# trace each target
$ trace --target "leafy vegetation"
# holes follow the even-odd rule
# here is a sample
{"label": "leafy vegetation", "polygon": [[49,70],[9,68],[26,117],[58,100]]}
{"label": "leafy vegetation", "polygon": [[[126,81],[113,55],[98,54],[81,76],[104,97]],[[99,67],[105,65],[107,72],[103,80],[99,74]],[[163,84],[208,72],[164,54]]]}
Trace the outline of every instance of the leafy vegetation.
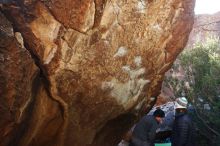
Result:
{"label": "leafy vegetation", "polygon": [[[200,141],[200,145],[203,146],[207,145],[207,143],[220,145],[220,142],[217,142],[218,137],[220,137],[220,116],[219,118],[220,112],[220,42],[218,38],[208,38],[206,43],[195,44],[194,48],[189,48],[185,49],[183,53],[179,56],[172,70],[174,74],[182,69],[184,76],[183,80],[176,77],[171,76],[167,77],[165,81],[167,85],[171,85],[174,89],[174,93],[176,97],[181,96],[184,92],[184,95],[192,102],[193,106],[196,111],[193,115],[198,128],[200,129],[200,138],[204,136],[203,141]],[[212,141],[210,142],[206,141]]]}
{"label": "leafy vegetation", "polygon": [[188,77],[188,78],[192,84],[191,85],[196,96],[197,95],[198,95],[209,98],[207,100],[212,103],[215,101],[219,94],[219,90],[218,89],[220,85],[220,55],[219,40],[217,39],[208,39],[206,43],[204,44],[196,44],[194,48],[190,49],[186,49],[180,56],[181,65],[185,70]]}

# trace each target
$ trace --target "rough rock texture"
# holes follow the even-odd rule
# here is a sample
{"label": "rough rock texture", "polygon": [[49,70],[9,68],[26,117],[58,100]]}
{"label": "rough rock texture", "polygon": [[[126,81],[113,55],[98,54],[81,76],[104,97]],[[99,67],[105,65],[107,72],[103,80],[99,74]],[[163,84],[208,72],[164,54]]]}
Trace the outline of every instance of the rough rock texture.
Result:
{"label": "rough rock texture", "polygon": [[[24,128],[24,126],[29,115],[29,112],[31,112],[31,108],[29,106],[33,101],[33,97],[34,97],[32,88],[34,84],[34,79],[38,71],[35,65],[33,60],[28,52],[24,47],[22,38],[19,32],[14,33],[11,25],[9,21],[4,17],[2,13],[0,13],[0,98],[0,136],[1,138],[0,145],[8,145],[12,140],[16,141],[15,135],[18,135],[18,139]],[[30,110],[27,111],[28,107]]]}
{"label": "rough rock texture", "polygon": [[162,85],[161,89],[161,93],[157,98],[157,103],[155,103],[160,105],[160,103],[164,104],[167,102],[172,101],[170,100],[174,101],[177,97],[184,96],[185,92],[183,89],[188,89],[190,84],[188,80],[187,79],[186,71],[184,69],[181,65],[179,58],[177,58],[173,65],[171,69],[165,73],[165,77],[163,82]]}
{"label": "rough rock texture", "polygon": [[[4,55],[10,56],[6,63],[1,63],[1,89],[1,107],[6,106],[7,109],[1,108],[1,128],[1,145],[34,146],[83,146],[87,145],[96,146],[111,146],[116,144],[125,130],[133,123],[137,113],[148,110],[152,107],[159,93],[164,74],[171,66],[177,55],[181,52],[185,45],[192,27],[193,19],[194,0],[96,0],[86,0],[82,1],[74,0],[19,0],[14,3],[1,5],[1,10],[7,18],[2,15],[1,23],[5,25],[10,32],[3,34],[1,28],[1,38],[7,36],[7,39],[1,40],[1,55],[4,61]],[[11,103],[15,113],[10,113]],[[16,50],[24,50],[17,54],[13,55]],[[12,66],[4,67],[12,62]],[[20,65],[15,64],[20,59]],[[17,117],[16,111],[20,112]],[[13,24],[13,28],[8,21]]]}
{"label": "rough rock texture", "polygon": [[188,42],[186,47],[191,47],[196,43],[201,43],[212,37],[212,38],[215,37],[219,38],[220,36],[220,12],[218,12],[216,13],[211,15],[207,14],[196,15],[194,21],[193,29],[192,30],[190,34]]}
{"label": "rough rock texture", "polygon": [[49,145],[47,143],[48,139],[53,139],[59,128],[59,124],[62,122],[61,113],[58,103],[54,101],[48,96],[40,77],[39,70],[30,54],[24,46],[23,39],[20,32],[14,32],[10,23],[3,15],[4,14],[0,13],[0,72],[0,96],[1,94],[0,103],[0,135],[1,139],[0,144],[2,146],[12,145],[10,146],[21,145]]}

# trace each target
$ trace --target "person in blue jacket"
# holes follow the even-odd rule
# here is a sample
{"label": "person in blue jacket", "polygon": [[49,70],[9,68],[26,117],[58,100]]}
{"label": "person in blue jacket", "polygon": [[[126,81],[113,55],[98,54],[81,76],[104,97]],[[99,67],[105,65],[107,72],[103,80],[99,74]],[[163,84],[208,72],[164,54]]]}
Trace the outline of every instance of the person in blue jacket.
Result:
{"label": "person in blue jacket", "polygon": [[155,137],[156,133],[156,131],[159,125],[162,121],[165,116],[164,110],[158,109],[152,114],[154,115],[145,115],[136,125],[133,131],[132,136],[131,142],[129,146],[153,146],[154,144]]}
{"label": "person in blue jacket", "polygon": [[176,99],[174,109],[175,107],[175,119],[174,121],[171,140],[172,146],[195,146],[195,129],[192,121],[190,117],[187,113],[187,106],[188,102],[186,98],[185,97],[181,97]]}

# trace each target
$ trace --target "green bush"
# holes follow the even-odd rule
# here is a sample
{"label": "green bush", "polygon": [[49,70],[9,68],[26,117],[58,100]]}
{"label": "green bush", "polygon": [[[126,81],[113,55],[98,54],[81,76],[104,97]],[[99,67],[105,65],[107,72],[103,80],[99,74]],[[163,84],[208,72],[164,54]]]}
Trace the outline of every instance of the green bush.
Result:
{"label": "green bush", "polygon": [[218,89],[220,85],[220,52],[219,43],[220,43],[218,39],[210,39],[204,44],[196,44],[194,48],[188,48],[181,54],[179,58],[182,66],[185,70],[186,71],[186,75],[190,77],[194,80],[194,84],[192,84],[192,87],[196,95],[200,94],[201,96],[206,97],[207,97],[209,102],[213,102],[214,100],[218,95],[219,90]]}
{"label": "green bush", "polygon": [[[212,138],[211,143],[219,143],[217,140],[216,135],[211,132],[206,135],[210,136],[207,140],[204,133],[210,128],[214,130],[220,134],[220,100],[218,96],[220,95],[220,45],[219,47],[220,42],[218,38],[210,38],[207,42],[203,43],[197,44],[192,48],[186,48],[180,55],[177,59],[178,60],[174,65],[172,70],[178,72],[178,66],[182,67],[185,72],[184,80],[178,80],[177,78],[167,77],[165,80],[165,85],[172,85],[172,88],[175,89],[174,93],[177,98],[180,94],[184,91],[187,97],[195,107],[198,113],[196,114],[192,114],[194,120],[196,124],[198,129],[200,129],[200,134],[198,135],[198,139],[204,139],[198,144],[201,146],[206,146],[208,142],[210,145],[210,137]],[[212,109],[209,111],[203,109],[203,103],[208,103]],[[185,82],[189,83],[189,87],[185,88]],[[199,101],[199,97],[203,99],[203,102]],[[202,122],[200,118],[204,119]],[[200,115],[199,119],[198,114]]]}

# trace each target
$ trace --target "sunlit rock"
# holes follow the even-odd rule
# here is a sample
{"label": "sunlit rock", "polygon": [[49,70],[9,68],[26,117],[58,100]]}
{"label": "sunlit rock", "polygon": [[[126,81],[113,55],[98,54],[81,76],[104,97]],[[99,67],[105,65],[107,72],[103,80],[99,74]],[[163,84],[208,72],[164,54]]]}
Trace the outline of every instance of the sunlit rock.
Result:
{"label": "sunlit rock", "polygon": [[[116,0],[86,0],[82,1],[74,0],[58,0],[34,1],[28,0],[23,3],[19,2],[16,6],[2,6],[4,13],[16,29],[21,35],[18,34],[16,38],[22,36],[24,44],[19,38],[18,43],[25,47],[32,55],[32,61],[34,60],[44,81],[43,84],[45,88],[38,88],[42,92],[37,92],[34,99],[40,103],[33,103],[35,109],[27,127],[27,129],[17,141],[17,145],[48,146],[83,146],[87,145],[98,146],[111,146],[116,144],[125,130],[134,122],[136,115],[139,115],[151,108],[155,102],[156,98],[150,97],[156,97],[159,93],[164,74],[171,66],[177,55],[181,52],[185,45],[192,27],[194,12],[194,0],[134,0],[130,1]],[[34,88],[32,84],[24,84],[29,88]],[[19,84],[23,85],[24,83],[20,80]],[[23,100],[29,102],[28,97]],[[44,127],[48,127],[46,134]],[[32,119],[37,119],[35,124]],[[52,118],[57,119],[53,122]],[[24,76],[25,79],[30,76]]]}

